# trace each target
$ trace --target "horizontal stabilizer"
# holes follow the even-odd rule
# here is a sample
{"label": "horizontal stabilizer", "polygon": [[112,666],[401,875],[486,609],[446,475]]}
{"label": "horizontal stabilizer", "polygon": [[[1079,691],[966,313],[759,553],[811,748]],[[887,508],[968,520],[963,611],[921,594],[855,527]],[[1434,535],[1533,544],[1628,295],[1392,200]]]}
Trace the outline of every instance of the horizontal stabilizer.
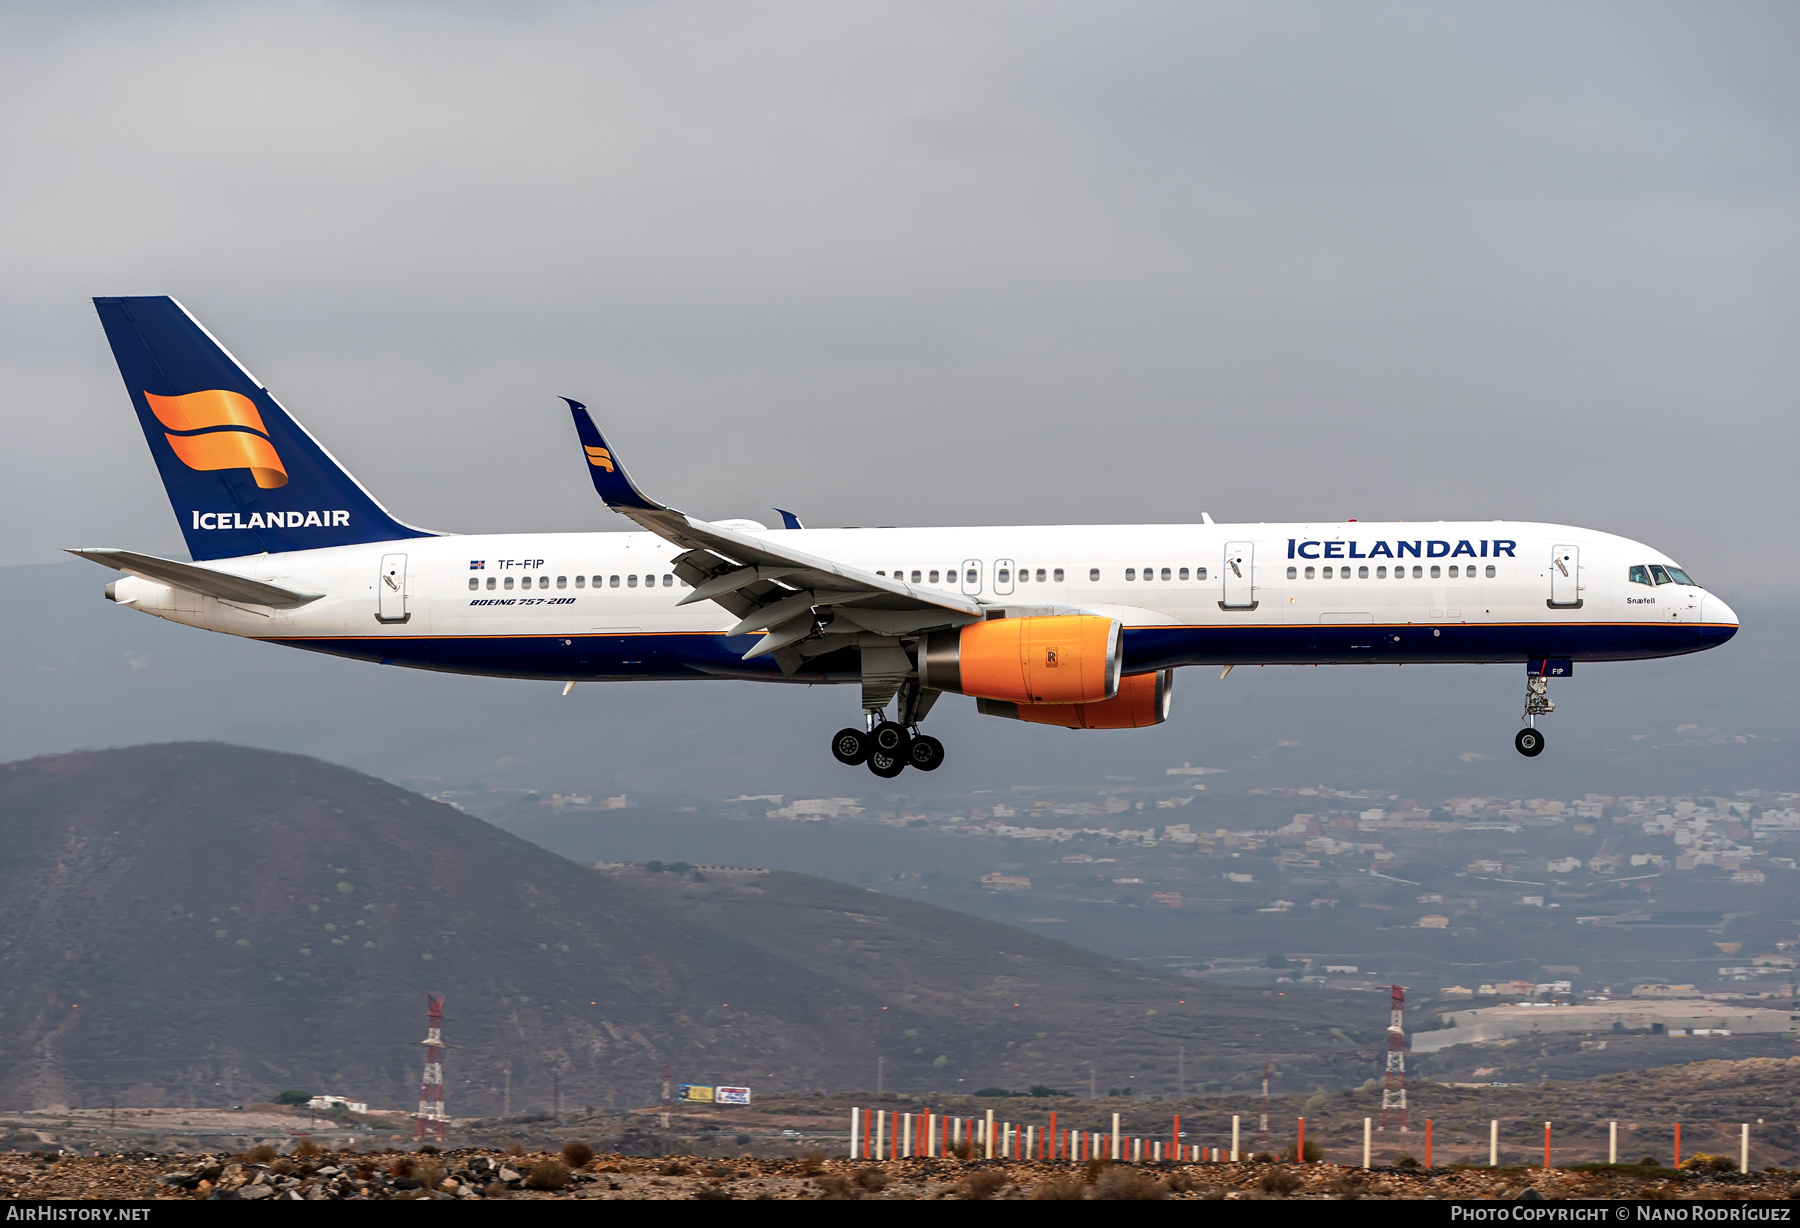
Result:
{"label": "horizontal stabilizer", "polygon": [[71,549],[67,552],[125,573],[224,600],[284,609],[298,607],[319,599],[323,594],[298,592],[262,581],[239,576],[198,565],[120,549],[88,548]]}

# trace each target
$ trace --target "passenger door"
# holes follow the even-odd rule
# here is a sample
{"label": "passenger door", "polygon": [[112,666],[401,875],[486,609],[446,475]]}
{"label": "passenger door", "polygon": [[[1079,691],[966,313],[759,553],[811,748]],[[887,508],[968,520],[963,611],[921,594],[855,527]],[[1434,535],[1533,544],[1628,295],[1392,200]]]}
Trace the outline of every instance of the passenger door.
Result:
{"label": "passenger door", "polygon": [[1567,609],[1581,608],[1579,546],[1567,544],[1559,544],[1554,547],[1551,563],[1551,592],[1547,603],[1550,608]]}
{"label": "passenger door", "polygon": [[964,559],[959,574],[959,581],[962,593],[969,596],[978,596],[982,590],[981,577],[982,562],[977,559]]}
{"label": "passenger door", "polygon": [[386,624],[404,624],[411,618],[406,608],[407,554],[382,555],[377,585],[378,599],[376,617],[378,622]]}
{"label": "passenger door", "polygon": [[1254,610],[1257,606],[1254,581],[1254,542],[1231,542],[1226,545],[1222,570],[1223,584],[1223,599],[1218,603],[1222,610]]}
{"label": "passenger door", "polygon": [[1010,559],[996,559],[993,564],[993,593],[1004,597],[1010,595],[1014,592],[1014,561]]}

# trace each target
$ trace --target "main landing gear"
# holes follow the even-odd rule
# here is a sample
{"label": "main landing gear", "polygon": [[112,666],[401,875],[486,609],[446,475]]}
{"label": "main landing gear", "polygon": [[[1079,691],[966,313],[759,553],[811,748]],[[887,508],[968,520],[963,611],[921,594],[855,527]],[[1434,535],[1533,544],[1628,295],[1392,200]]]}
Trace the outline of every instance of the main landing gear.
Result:
{"label": "main landing gear", "polygon": [[848,767],[866,763],[873,775],[886,779],[897,777],[909,766],[922,771],[935,771],[945,760],[944,746],[938,739],[918,732],[918,726],[938,692],[925,692],[922,697],[915,687],[908,686],[899,693],[900,721],[888,720],[884,708],[865,711],[865,731],[847,727],[833,735],[831,747],[833,756]]}
{"label": "main landing gear", "polygon": [[843,764],[853,766],[866,763],[872,773],[881,778],[895,778],[909,766],[922,771],[932,771],[942,765],[945,755],[943,744],[936,738],[908,730],[900,724],[886,719],[882,713],[872,713],[869,718],[870,728],[866,731],[846,727],[833,736],[831,749],[834,757]]}
{"label": "main landing gear", "polygon": [[1523,717],[1527,725],[1515,735],[1515,747],[1519,753],[1527,757],[1535,757],[1543,752],[1545,745],[1544,735],[1535,727],[1536,717],[1553,713],[1556,707],[1548,694],[1549,670],[1528,673],[1525,707]]}

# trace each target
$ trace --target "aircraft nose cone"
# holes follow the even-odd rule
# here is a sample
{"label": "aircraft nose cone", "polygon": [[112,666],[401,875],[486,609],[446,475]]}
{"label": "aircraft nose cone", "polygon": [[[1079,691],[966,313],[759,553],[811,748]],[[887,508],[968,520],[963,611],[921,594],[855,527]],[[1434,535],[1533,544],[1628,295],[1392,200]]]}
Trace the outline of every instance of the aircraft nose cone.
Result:
{"label": "aircraft nose cone", "polygon": [[1714,644],[1723,643],[1737,633],[1740,624],[1738,616],[1724,601],[1709,593],[1703,599],[1701,612],[1703,627]]}

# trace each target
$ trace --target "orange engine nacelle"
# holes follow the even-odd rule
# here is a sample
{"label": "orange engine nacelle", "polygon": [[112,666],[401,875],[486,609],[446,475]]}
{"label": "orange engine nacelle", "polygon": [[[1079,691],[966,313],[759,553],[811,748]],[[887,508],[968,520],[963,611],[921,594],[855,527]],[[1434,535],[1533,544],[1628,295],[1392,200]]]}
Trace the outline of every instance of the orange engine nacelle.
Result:
{"label": "orange engine nacelle", "polygon": [[1162,723],[1170,712],[1174,670],[1164,670],[1125,678],[1115,698],[1099,702],[1055,705],[1021,705],[1010,702],[984,699],[978,700],[978,711],[982,714],[1076,729],[1123,729],[1148,727]]}
{"label": "orange engine nacelle", "polygon": [[1118,620],[1092,615],[1052,615],[991,619],[923,637],[917,650],[920,687],[1027,705],[1074,705],[1108,700],[1118,693],[1122,668],[1121,629]]}

